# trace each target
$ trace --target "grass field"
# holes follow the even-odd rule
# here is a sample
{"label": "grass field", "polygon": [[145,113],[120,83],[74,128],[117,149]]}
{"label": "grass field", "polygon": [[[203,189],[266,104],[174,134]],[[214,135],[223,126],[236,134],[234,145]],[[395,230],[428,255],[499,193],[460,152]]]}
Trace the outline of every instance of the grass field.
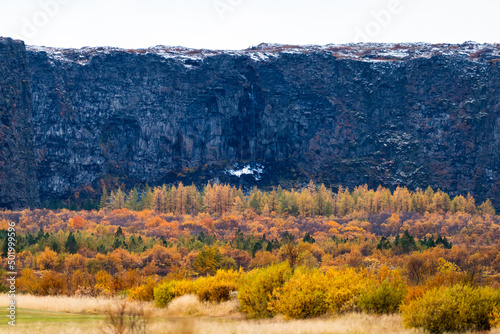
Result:
{"label": "grass field", "polygon": [[[259,334],[276,333],[280,334],[317,333],[381,333],[385,334],[406,333],[423,333],[419,331],[404,328],[400,316],[396,315],[384,316],[377,316],[358,313],[352,313],[337,317],[328,317],[306,320],[285,320],[279,317],[265,320],[247,320],[242,314],[237,311],[237,300],[215,305],[201,303],[193,296],[184,296],[172,302],[169,308],[162,310],[156,309],[150,304],[143,305],[148,309],[151,317],[146,333],[158,334],[162,333],[169,334],[237,334],[250,333]],[[6,308],[8,300],[6,295],[0,295],[1,314],[0,333],[33,334],[31,333],[50,334],[113,333],[105,328],[105,310],[117,304],[117,300],[94,298],[54,297],[18,296],[18,303],[21,307],[17,310],[16,325],[15,329],[7,324],[7,312]],[[499,329],[490,333],[500,333]]]}
{"label": "grass field", "polygon": [[[396,316],[376,317],[357,314],[351,314],[339,318],[331,319],[321,319],[294,321],[287,321],[274,319],[257,321],[253,320],[242,320],[213,317],[181,317],[153,318],[148,328],[148,333],[184,334],[205,333],[209,334],[250,333],[260,334],[269,333],[358,333],[382,333],[386,334],[399,333],[420,333],[412,330],[407,330],[402,327],[400,319]],[[92,315],[78,315],[59,312],[52,312],[27,309],[20,309],[16,327],[11,329],[5,322],[0,325],[0,333],[38,333],[42,334],[57,333],[73,334],[88,333],[112,333],[103,329],[103,317]]]}
{"label": "grass field", "polygon": [[5,319],[0,324],[0,333],[55,333],[95,333],[97,328],[96,324],[101,323],[105,317],[98,315],[89,315],[31,309],[20,308],[16,310],[16,326],[14,327],[7,324],[7,310],[3,307],[0,311],[1,319]]}

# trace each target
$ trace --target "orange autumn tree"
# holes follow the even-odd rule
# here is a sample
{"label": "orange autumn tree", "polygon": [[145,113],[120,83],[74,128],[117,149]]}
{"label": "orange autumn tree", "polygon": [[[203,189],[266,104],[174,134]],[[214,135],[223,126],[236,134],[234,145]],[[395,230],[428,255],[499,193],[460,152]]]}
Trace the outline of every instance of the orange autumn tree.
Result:
{"label": "orange autumn tree", "polygon": [[37,258],[37,263],[39,266],[41,270],[48,269],[50,269],[54,267],[56,263],[55,262],[57,255],[56,251],[52,251],[49,247],[46,247],[44,251]]}

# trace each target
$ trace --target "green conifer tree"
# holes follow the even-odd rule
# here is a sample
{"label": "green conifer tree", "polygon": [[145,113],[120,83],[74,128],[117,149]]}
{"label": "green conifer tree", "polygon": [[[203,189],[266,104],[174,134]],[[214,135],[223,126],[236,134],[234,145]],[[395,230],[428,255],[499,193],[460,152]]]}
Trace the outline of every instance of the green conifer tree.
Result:
{"label": "green conifer tree", "polygon": [[126,200],[125,205],[126,208],[133,211],[139,211],[140,207],[140,205],[139,201],[140,201],[138,192],[136,188],[133,188],[129,193]]}
{"label": "green conifer tree", "polygon": [[77,252],[78,248],[77,242],[72,232],[70,232],[67,238],[65,245],[67,252],[71,253],[69,254],[74,254]]}
{"label": "green conifer tree", "polygon": [[117,191],[111,198],[111,208],[114,209],[121,209],[125,207],[125,196],[120,187]]}
{"label": "green conifer tree", "polygon": [[109,198],[109,194],[108,196],[107,190],[105,185],[103,185],[103,188],[101,197],[99,207],[101,209],[107,208],[108,206]]}

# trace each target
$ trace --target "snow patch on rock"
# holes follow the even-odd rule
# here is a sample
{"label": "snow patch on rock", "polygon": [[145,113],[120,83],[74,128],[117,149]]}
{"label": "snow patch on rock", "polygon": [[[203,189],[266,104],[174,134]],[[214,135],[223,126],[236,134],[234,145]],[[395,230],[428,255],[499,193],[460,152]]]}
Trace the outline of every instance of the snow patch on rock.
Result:
{"label": "snow patch on rock", "polygon": [[262,175],[264,172],[265,167],[262,165],[258,163],[254,164],[248,164],[243,166],[238,164],[234,165],[233,169],[226,169],[225,172],[230,175],[235,176],[239,178],[243,175],[252,175],[256,181],[258,181],[262,179]]}

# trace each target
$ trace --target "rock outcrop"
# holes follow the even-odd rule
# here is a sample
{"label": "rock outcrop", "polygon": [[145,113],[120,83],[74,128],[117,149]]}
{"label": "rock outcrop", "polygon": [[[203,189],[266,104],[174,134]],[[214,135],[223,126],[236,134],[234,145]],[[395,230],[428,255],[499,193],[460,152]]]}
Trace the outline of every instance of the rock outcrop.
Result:
{"label": "rock outcrop", "polygon": [[30,80],[24,43],[7,38],[0,38],[0,208],[6,208],[10,209],[38,205],[38,188],[34,155],[32,113],[32,102]]}
{"label": "rock outcrop", "polygon": [[[154,184],[178,181],[204,183],[214,177],[224,182],[252,184],[267,186],[279,183],[290,186],[304,184],[310,179],[335,187],[339,185],[354,186],[366,183],[371,186],[439,187],[453,195],[472,193],[480,200],[491,198],[498,208],[500,201],[500,46],[467,43],[462,45],[392,44],[364,44],[315,47],[264,45],[241,51],[216,51],[161,47],[139,50],[125,50],[110,48],[63,49],[28,47],[30,81],[33,93],[33,112],[38,183],[42,199],[65,196],[89,186],[97,187],[101,179],[126,184]],[[243,176],[233,170],[248,165],[250,172],[260,169],[258,174]]]}

